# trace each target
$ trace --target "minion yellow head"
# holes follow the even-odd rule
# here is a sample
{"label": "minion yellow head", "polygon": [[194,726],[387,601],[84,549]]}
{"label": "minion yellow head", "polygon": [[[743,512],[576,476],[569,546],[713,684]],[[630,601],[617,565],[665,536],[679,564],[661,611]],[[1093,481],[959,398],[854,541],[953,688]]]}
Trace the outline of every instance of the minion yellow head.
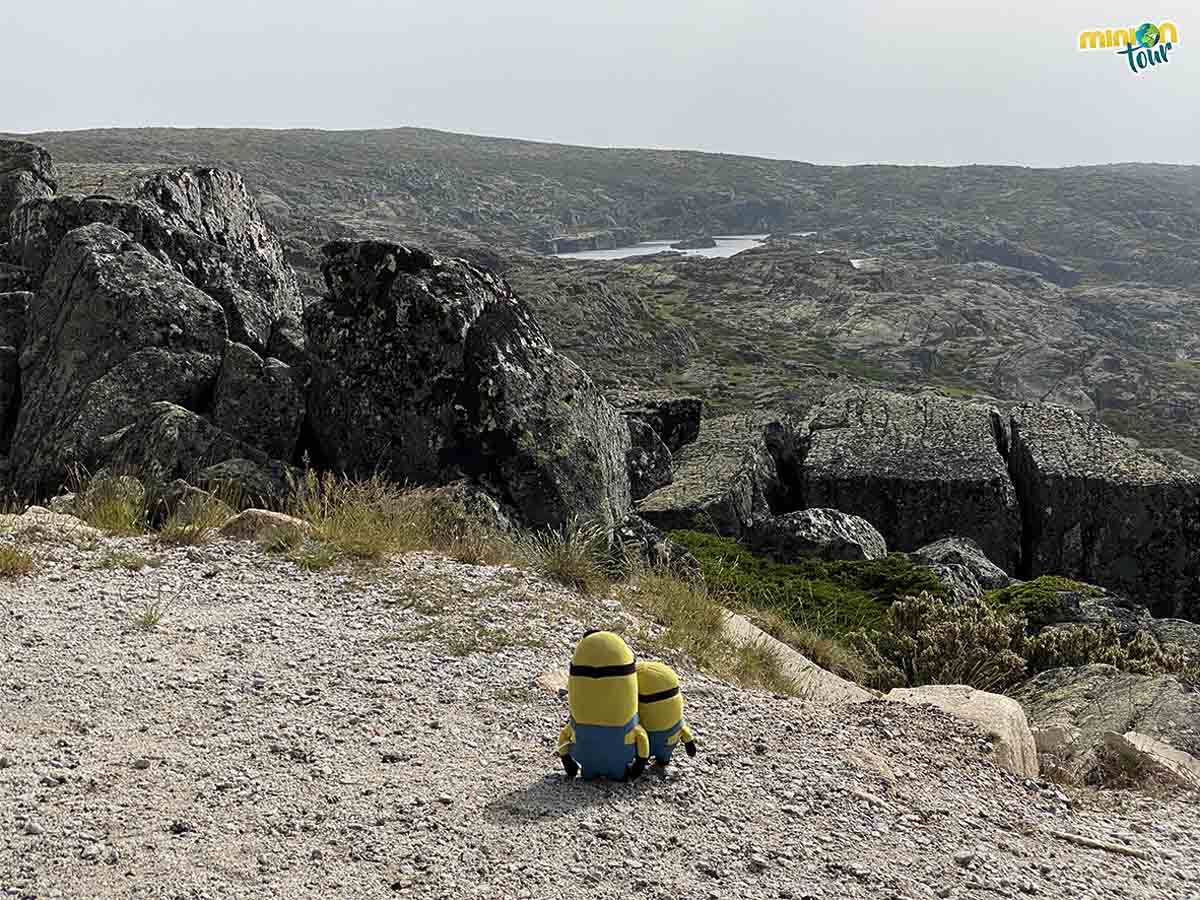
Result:
{"label": "minion yellow head", "polygon": [[593,631],[586,634],[576,647],[570,667],[568,682],[569,705],[574,722],[583,725],[625,726],[638,712],[638,690],[634,654],[619,635],[605,631]]}
{"label": "minion yellow head", "polygon": [[636,665],[640,722],[647,731],[664,731],[670,729],[682,720],[684,705],[677,674],[664,663],[653,661],[642,661]]}

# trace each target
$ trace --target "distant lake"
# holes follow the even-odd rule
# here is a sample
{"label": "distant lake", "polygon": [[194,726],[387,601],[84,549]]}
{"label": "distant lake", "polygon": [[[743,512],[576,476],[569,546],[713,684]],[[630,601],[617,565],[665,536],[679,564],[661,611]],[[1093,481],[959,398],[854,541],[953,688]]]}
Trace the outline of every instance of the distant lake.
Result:
{"label": "distant lake", "polygon": [[[679,242],[680,238],[665,240],[646,241],[630,246],[601,250],[583,251],[557,254],[557,258],[568,259],[610,260],[666,252],[712,258],[725,258],[761,245],[767,236],[766,234],[750,235],[714,236],[716,247],[680,251],[672,250],[670,244]],[[812,234],[815,232],[801,232],[800,235]]]}

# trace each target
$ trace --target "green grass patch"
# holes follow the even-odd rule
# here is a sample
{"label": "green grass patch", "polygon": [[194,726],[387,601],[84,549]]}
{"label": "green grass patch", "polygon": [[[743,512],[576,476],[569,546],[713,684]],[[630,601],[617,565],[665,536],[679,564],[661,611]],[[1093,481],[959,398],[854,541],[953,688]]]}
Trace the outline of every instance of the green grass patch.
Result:
{"label": "green grass patch", "polygon": [[0,544],[0,577],[7,578],[13,578],[30,573],[34,566],[33,558],[27,551],[13,544]]}

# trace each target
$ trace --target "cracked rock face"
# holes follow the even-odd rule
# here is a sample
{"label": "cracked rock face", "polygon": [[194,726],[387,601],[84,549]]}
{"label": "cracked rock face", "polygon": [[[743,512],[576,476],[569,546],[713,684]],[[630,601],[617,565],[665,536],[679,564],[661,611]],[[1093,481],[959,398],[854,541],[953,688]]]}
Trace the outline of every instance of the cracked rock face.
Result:
{"label": "cracked rock face", "polygon": [[58,197],[23,204],[12,216],[14,255],[39,281],[63,238],[69,231],[90,223],[107,223],[128,233],[156,257],[177,270],[221,304],[226,314],[231,338],[263,353],[275,322],[282,317],[300,315],[301,303],[295,277],[285,260],[278,240],[262,219],[238,174],[210,169],[182,169],[153,176],[138,189],[138,202],[101,197]]}
{"label": "cracked rock face", "polygon": [[755,519],[789,511],[799,505],[790,492],[796,475],[791,469],[801,438],[792,421],[767,412],[703,420],[697,439],[676,454],[673,481],[638,502],[638,514],[663,531],[708,527],[725,536],[741,537]]}
{"label": "cracked rock face", "polygon": [[246,345],[230,342],[226,347],[221,369],[216,386],[212,420],[215,425],[278,459],[291,460],[295,452],[305,411],[305,398],[293,369],[278,359],[271,358],[264,360]]}
{"label": "cracked rock face", "polygon": [[1144,598],[1155,615],[1196,619],[1200,612],[1200,478],[1143,453],[1105,427],[1062,407],[1025,405],[1014,410],[1011,417],[1010,471],[1021,498],[1024,519],[1023,538],[1026,576],[1053,573],[1108,587],[1135,598]]}
{"label": "cracked rock face", "polygon": [[105,439],[138,419],[154,401],[169,400],[194,409],[208,401],[219,369],[226,338],[225,318],[219,304],[122,232],[108,225],[93,224],[67,234],[59,246],[41,288],[29,307],[26,344],[20,359],[22,401],[12,440],[11,460],[18,492],[25,495],[58,489],[77,464],[95,472],[105,455]]}
{"label": "cracked rock face", "polygon": [[610,398],[614,405],[627,416],[637,418],[648,424],[658,435],[673,454],[696,439],[699,433],[703,401],[696,397],[674,395],[663,391],[638,391],[625,390],[613,392]]}
{"label": "cracked rock face", "polygon": [[461,260],[438,259],[423,251],[383,242],[337,243],[325,247],[327,298],[304,311],[307,347],[313,366],[309,396],[309,420],[319,453],[335,468],[360,475],[378,471],[394,480],[430,484],[467,476],[519,511],[528,525],[559,527],[573,517],[598,522],[611,530],[630,510],[626,457],[631,441],[626,423],[579,367],[554,351],[526,307],[500,279]]}
{"label": "cracked rock face", "polygon": [[817,406],[806,419],[807,449],[803,464],[803,495],[805,507],[829,507],[864,517],[880,531],[890,548],[908,552],[950,535],[962,535],[976,541],[987,557],[1010,569],[1016,566],[1021,531],[1017,501],[994,430],[992,410],[986,406],[958,402],[934,394],[904,395],[886,391],[861,390],[836,393]]}
{"label": "cracked rock face", "polygon": [[46,150],[33,144],[16,140],[0,140],[0,248],[8,241],[10,236],[10,214],[25,201],[53,196],[55,189],[51,156]]}
{"label": "cracked rock face", "polygon": [[26,312],[33,295],[25,292],[0,293],[0,454],[7,454],[19,409],[20,397],[20,377],[19,360],[24,341]]}
{"label": "cracked rock face", "polygon": [[672,457],[670,451],[659,435],[650,425],[638,418],[627,416],[626,421],[629,428],[632,446],[628,452],[627,458],[632,500],[639,500],[672,481]]}

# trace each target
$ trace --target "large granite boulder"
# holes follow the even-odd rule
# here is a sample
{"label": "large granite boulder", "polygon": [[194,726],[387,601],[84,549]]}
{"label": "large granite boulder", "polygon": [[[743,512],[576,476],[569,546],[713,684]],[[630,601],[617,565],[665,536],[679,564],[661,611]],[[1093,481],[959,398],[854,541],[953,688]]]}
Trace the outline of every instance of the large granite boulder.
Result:
{"label": "large granite boulder", "polygon": [[179,478],[198,487],[236,491],[242,501],[258,505],[277,505],[290,495],[295,474],[288,466],[216,426],[192,411],[169,402],[157,402],[148,405],[136,421],[112,435],[108,441],[107,464],[115,471],[137,471],[152,489],[167,488]]}
{"label": "large granite boulder", "polygon": [[857,390],[835,393],[812,410],[805,424],[809,443],[803,466],[803,506],[835,508],[867,519],[881,532],[891,549],[909,552],[949,535],[961,535],[976,541],[987,557],[1006,569],[1015,568],[1020,544],[1020,520],[1016,495],[997,444],[996,415],[990,407],[951,400],[934,394],[906,395],[880,390]]}
{"label": "large granite boulder", "polygon": [[26,312],[33,295],[26,292],[0,293],[0,455],[7,454],[20,405],[20,377],[19,360],[24,341]]}
{"label": "large granite boulder", "polygon": [[1122,672],[1110,665],[1093,664],[1077,668],[1061,668],[1043,672],[1018,687],[1012,694],[1022,705],[1039,739],[1042,751],[1056,756],[1055,763],[1075,773],[1085,773],[1094,766],[1096,749],[1103,746],[1105,733],[1138,732],[1194,755],[1200,755],[1200,694],[1191,691],[1169,675],[1148,676]]}
{"label": "large granite boulder", "polygon": [[183,169],[154,176],[137,189],[138,200],[68,196],[25,203],[12,215],[14,252],[36,282],[46,270],[60,242],[69,231],[90,223],[105,223],[125,231],[166,264],[170,265],[219,302],[226,314],[231,338],[264,353],[276,321],[284,315],[300,316],[301,303],[295,277],[285,260],[278,240],[261,217],[238,174],[212,169]]}
{"label": "large granite boulder", "polygon": [[53,196],[56,188],[51,157],[46,150],[33,144],[17,140],[0,140],[0,249],[10,239],[10,214],[25,201]]}
{"label": "large granite boulder", "polygon": [[93,471],[103,463],[106,438],[138,419],[154,401],[167,400],[195,409],[208,402],[217,377],[226,340],[225,316],[218,304],[120,230],[96,223],[65,235],[28,314],[27,344],[21,355],[21,405],[12,440],[11,457],[17,491],[25,495],[57,490],[77,466]]}
{"label": "large granite boulder", "polygon": [[1108,587],[1135,598],[1146,598],[1154,615],[1200,620],[1200,478],[1141,452],[1107,428],[1066,408],[1043,405],[1024,405],[1012,411],[1009,444],[1010,471],[1020,497],[1023,515],[1023,578],[1050,572]]}
{"label": "large granite boulder", "polygon": [[931,566],[962,566],[967,568],[981,587],[986,590],[991,590],[1006,587],[1014,580],[1002,569],[990,560],[980,546],[973,539],[956,536],[951,536],[933,542],[917,549],[909,554],[915,561]]}
{"label": "large granite boulder", "polygon": [[308,423],[321,458],[338,469],[360,475],[378,471],[394,480],[432,485],[468,476],[518,511],[527,525],[559,527],[574,517],[613,529],[630,511],[626,455],[631,443],[626,423],[578,366],[554,350],[526,307],[500,279],[461,260],[436,258],[421,250],[384,242],[336,242],[325,247],[327,297],[304,311],[307,349],[312,361]]}
{"label": "large granite boulder", "polygon": [[780,516],[769,516],[755,519],[748,528],[745,538],[752,550],[784,563],[794,562],[801,557],[813,556],[828,560],[877,560],[887,556],[886,543],[878,531],[865,519],[836,510],[816,508],[797,511]]}
{"label": "large granite boulder", "polygon": [[230,342],[226,348],[215,390],[212,420],[214,425],[275,458],[291,461],[294,456],[305,412],[305,398],[297,375],[291,367],[275,358],[263,359],[246,345]]}
{"label": "large granite boulder", "polygon": [[630,432],[631,446],[627,454],[627,465],[630,482],[631,498],[635,501],[639,500],[672,481],[672,454],[659,435],[650,425],[635,417],[625,417]]}
{"label": "large granite boulder", "polygon": [[711,529],[725,536],[741,537],[756,518],[770,517],[774,512],[787,512],[798,507],[793,487],[797,480],[796,464],[801,436],[789,419],[766,412],[728,416],[703,420],[698,438],[675,454],[673,481],[638,502],[638,514],[663,531],[694,528]]}
{"label": "large granite boulder", "polygon": [[609,394],[609,398],[617,409],[627,416],[646,422],[658,435],[672,453],[697,439],[704,404],[700,398],[673,394],[664,391],[623,389]]}

